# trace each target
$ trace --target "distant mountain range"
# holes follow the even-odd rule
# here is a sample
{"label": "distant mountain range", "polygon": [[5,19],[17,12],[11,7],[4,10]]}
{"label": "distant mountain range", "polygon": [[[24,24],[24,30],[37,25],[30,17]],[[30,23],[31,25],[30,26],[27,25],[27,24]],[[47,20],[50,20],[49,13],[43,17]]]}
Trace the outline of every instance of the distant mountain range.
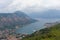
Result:
{"label": "distant mountain range", "polygon": [[19,11],[17,11],[13,13],[0,13],[0,29],[1,29],[5,28],[3,29],[8,28],[10,29],[11,28],[21,27],[21,26],[29,24],[34,22],[37,21],[33,19],[28,16],[23,12]]}
{"label": "distant mountain range", "polygon": [[48,11],[38,12],[37,12],[29,14],[29,16],[31,16],[33,18],[60,18],[60,10],[46,10]]}

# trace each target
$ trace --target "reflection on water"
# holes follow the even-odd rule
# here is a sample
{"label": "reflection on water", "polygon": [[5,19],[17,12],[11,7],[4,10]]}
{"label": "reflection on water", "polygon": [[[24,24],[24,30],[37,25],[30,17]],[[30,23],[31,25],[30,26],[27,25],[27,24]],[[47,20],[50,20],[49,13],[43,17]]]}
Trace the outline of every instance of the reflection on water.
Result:
{"label": "reflection on water", "polygon": [[44,24],[47,23],[55,22],[60,20],[60,19],[38,19],[39,21],[25,26],[20,28],[16,30],[17,33],[28,34],[30,34],[38,30],[45,28]]}

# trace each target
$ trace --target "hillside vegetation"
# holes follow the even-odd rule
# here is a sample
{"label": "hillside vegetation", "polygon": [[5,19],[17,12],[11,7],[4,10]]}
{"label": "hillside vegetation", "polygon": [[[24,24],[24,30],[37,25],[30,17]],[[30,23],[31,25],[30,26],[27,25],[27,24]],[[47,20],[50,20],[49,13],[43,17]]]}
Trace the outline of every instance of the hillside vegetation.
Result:
{"label": "hillside vegetation", "polygon": [[60,40],[60,24],[59,24],[52,26],[53,27],[43,29],[36,32],[32,34],[31,35],[24,38],[22,39],[25,40]]}

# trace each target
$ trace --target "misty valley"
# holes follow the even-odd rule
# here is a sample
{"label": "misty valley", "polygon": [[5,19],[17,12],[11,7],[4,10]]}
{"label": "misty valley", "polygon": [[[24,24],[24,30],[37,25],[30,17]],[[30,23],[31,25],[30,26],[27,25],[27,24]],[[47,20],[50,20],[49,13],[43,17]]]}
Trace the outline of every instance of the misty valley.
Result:
{"label": "misty valley", "polygon": [[60,40],[60,0],[0,0],[0,40]]}
{"label": "misty valley", "polygon": [[[42,30],[42,32],[44,32],[45,33],[45,31],[43,31],[44,29],[46,29],[46,34],[43,35],[47,35],[48,37],[47,30],[49,32],[48,30],[51,30],[49,29],[51,26],[57,25],[57,24],[60,24],[60,19],[59,18],[55,18],[53,19],[52,17],[50,20],[49,18],[33,18],[33,17],[29,17],[27,14],[24,13],[25,12],[17,11],[13,13],[0,13],[0,39],[2,40],[3,39],[3,40],[42,40],[43,38],[42,39],[38,39],[41,38],[41,36],[38,37],[36,36],[36,38],[33,39],[34,36],[36,35],[36,32],[37,32],[37,35],[39,34],[39,35],[42,35],[40,32],[37,31]],[[32,38],[30,39],[30,35]],[[47,29],[46,28],[47,28]],[[39,33],[40,33],[40,34]],[[35,34],[35,35],[34,35]],[[34,36],[33,35],[34,35]],[[44,36],[43,37],[44,37]]]}

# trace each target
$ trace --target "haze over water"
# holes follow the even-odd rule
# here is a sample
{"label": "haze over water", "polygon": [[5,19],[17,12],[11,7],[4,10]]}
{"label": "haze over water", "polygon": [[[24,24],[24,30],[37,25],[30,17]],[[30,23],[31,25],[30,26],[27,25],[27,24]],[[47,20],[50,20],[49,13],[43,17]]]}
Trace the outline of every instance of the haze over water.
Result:
{"label": "haze over water", "polygon": [[38,21],[34,23],[32,23],[28,25],[22,27],[16,30],[17,33],[28,34],[30,34],[41,29],[45,28],[46,26],[43,25],[46,23],[51,23],[55,22],[60,21],[60,19],[55,18],[57,19],[46,19],[40,18],[36,18]]}

